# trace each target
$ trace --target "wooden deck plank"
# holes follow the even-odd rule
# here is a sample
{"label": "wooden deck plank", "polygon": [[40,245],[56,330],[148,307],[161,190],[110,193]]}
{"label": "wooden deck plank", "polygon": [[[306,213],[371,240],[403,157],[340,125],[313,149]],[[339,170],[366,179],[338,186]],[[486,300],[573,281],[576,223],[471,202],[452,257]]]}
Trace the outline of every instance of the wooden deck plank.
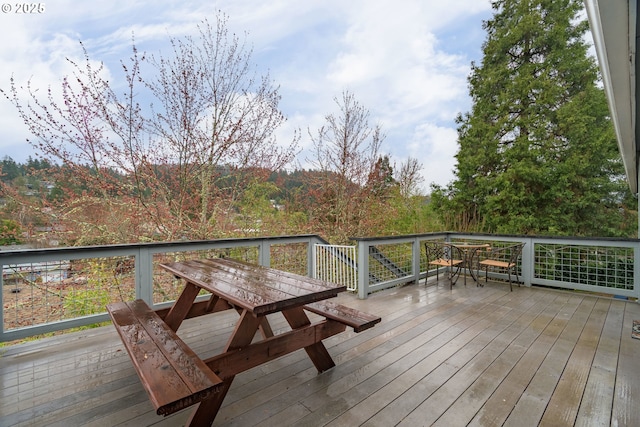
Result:
{"label": "wooden deck plank", "polygon": [[[354,372],[334,383],[328,392],[330,396],[341,399],[357,384],[369,379],[373,376],[382,377],[388,370],[394,379],[393,375],[397,367],[395,363],[402,359],[402,364],[408,369],[442,347],[448,345],[450,341],[482,321],[489,313],[483,310],[490,306],[491,301],[480,304],[473,310],[458,311],[454,313],[445,312],[428,320],[417,318],[410,322],[411,330],[407,330],[407,336],[403,337],[398,346],[385,353],[383,357],[373,359],[371,363]],[[316,409],[325,404],[327,392],[322,391],[304,401],[309,408]],[[476,330],[484,324],[476,326]]]}
{"label": "wooden deck plank", "polygon": [[640,340],[631,338],[631,333],[633,320],[640,320],[640,305],[636,304],[626,304],[625,308],[623,324],[623,330],[621,335],[620,348],[612,413],[611,425],[622,426],[640,425],[640,387]]}
{"label": "wooden deck plank", "polygon": [[619,354],[620,341],[623,323],[624,311],[624,302],[612,299],[594,358],[576,420],[575,425],[580,427],[609,426],[611,421],[611,410],[613,399],[613,391],[615,387],[615,376]]}
{"label": "wooden deck plank", "polygon": [[503,319],[511,312],[496,309],[499,300],[508,297],[501,293],[500,298],[483,306],[469,305],[461,315],[463,320],[450,327],[430,341],[426,341],[410,355],[416,359],[401,372],[397,372],[397,365],[406,365],[405,361],[401,359],[375,377],[386,378],[385,383],[376,390],[363,383],[364,399],[349,412],[336,419],[335,424],[351,423],[358,424],[368,420],[373,425],[393,425],[400,420],[425,398],[429,393],[423,393],[425,385],[433,377],[444,376],[463,365],[474,352],[481,348],[486,340],[497,332],[489,329],[485,335],[485,326],[497,319]]}
{"label": "wooden deck plank", "polygon": [[[368,368],[370,363],[391,363],[388,354],[396,348],[404,345],[410,347],[408,351],[417,346],[419,342],[415,338],[422,328],[427,329],[430,324],[445,323],[447,318],[451,318],[452,313],[459,313],[464,310],[463,305],[459,302],[453,305],[447,296],[442,301],[443,305],[438,308],[438,303],[425,305],[421,308],[417,307],[413,317],[409,315],[398,318],[391,322],[386,322],[383,315],[383,322],[374,329],[379,328],[390,332],[403,331],[402,333],[382,333],[377,335],[377,339],[381,340],[378,345],[374,347],[369,351],[360,353],[355,357],[345,361],[339,354],[336,358],[337,366],[326,374],[329,376],[310,377],[310,381],[304,382],[282,394],[281,390],[277,399],[261,405],[257,407],[249,413],[238,418],[248,425],[258,422],[262,417],[271,416],[283,410],[290,405],[292,398],[302,401],[305,406],[315,410],[321,407],[323,412],[327,412],[327,406],[322,399],[313,404],[313,394],[318,393],[322,395],[327,393],[326,388],[339,389],[343,383],[353,384],[353,377],[364,380],[377,371]],[[431,318],[429,311],[435,306],[434,312],[441,313],[430,321],[423,322],[420,315],[414,315],[423,312],[426,319]],[[493,292],[482,296],[465,297],[466,300],[478,300],[485,299]],[[239,401],[241,410],[246,411],[246,405]],[[347,385],[345,389],[349,390],[353,385]],[[368,336],[366,331],[360,337]],[[445,311],[441,312],[441,308],[446,307]],[[340,334],[343,338],[346,334]]]}
{"label": "wooden deck plank", "polygon": [[[500,351],[498,342],[512,339],[511,335],[514,324],[526,318],[535,317],[538,310],[534,300],[523,301],[524,305],[509,312],[491,327],[487,329],[471,341],[463,346],[450,358],[420,382],[428,381],[431,376],[450,376],[442,385],[431,394],[427,393],[417,395],[417,401],[423,400],[417,407],[404,418],[400,418],[403,423],[411,424],[415,422],[414,415],[421,414],[426,417],[419,422],[429,424],[435,420],[449,404],[442,404],[456,393],[451,388],[461,387],[468,378],[458,381],[456,377],[471,375],[483,370],[482,365],[490,362],[492,352]],[[400,389],[396,389],[397,399],[389,405],[384,404],[386,394],[390,392],[387,388],[383,388],[349,412],[336,421],[352,418],[354,413],[365,420],[375,414],[367,423],[373,425],[382,422],[396,422],[400,411],[394,415],[394,407],[407,397]],[[439,408],[435,411],[431,410],[431,403]],[[370,413],[365,413],[368,408]]]}
{"label": "wooden deck plank", "polygon": [[260,422],[260,427],[280,427],[284,425],[301,425],[300,420],[309,414],[309,410],[301,404],[296,404],[289,407],[277,414]]}
{"label": "wooden deck plank", "polygon": [[474,417],[491,396],[495,390],[503,381],[523,355],[539,337],[562,305],[566,304],[566,298],[556,296],[552,299],[539,299],[536,304],[531,310],[525,313],[504,332],[500,338],[502,351],[490,364],[484,371],[471,375],[470,380],[474,380],[470,386],[461,392],[455,400],[434,423],[434,425],[450,426],[455,425],[467,425]]}
{"label": "wooden deck plank", "polygon": [[[431,396],[428,396],[424,403],[413,411],[402,421],[401,425],[410,425],[415,422],[419,417],[420,413],[428,409],[431,413],[430,418],[433,422],[434,421],[441,417],[447,409],[448,404],[443,407],[438,404],[434,404],[434,400],[431,399]],[[437,381],[438,384],[443,386],[446,384],[439,381]],[[437,394],[434,394],[436,403],[438,399]],[[427,389],[431,390],[435,387],[432,386]],[[466,383],[466,379],[464,379],[466,385],[469,383]],[[447,382],[451,381],[449,379]]]}
{"label": "wooden deck plank", "polygon": [[[418,374],[430,372],[421,370],[428,365],[434,370],[438,360],[442,360],[448,356],[454,354],[465,339],[472,340],[483,327],[488,325],[490,321],[484,313],[482,309],[488,306],[478,306],[478,310],[472,313],[464,312],[459,314],[460,320],[449,329],[441,327],[432,328],[421,335],[418,339],[414,339],[405,345],[410,352],[399,352],[395,355],[390,352],[389,364],[382,369],[378,371],[374,363],[372,373],[375,374],[360,387],[358,383],[352,384],[346,384],[349,388],[345,387],[337,398],[342,400],[347,398],[350,403],[357,404],[366,415],[360,421],[366,420],[380,408],[374,409],[380,403],[383,407],[393,401],[398,385],[404,390],[406,385],[417,382],[422,377]],[[503,310],[495,310],[492,315],[499,317],[505,314]],[[398,364],[404,365],[409,371],[400,371],[396,368]],[[421,345],[415,349],[411,348],[419,338]],[[382,403],[370,398],[373,396],[382,398]],[[355,386],[359,386],[356,392],[352,390]],[[355,411],[351,416],[356,416]]]}
{"label": "wooden deck plank", "polygon": [[[637,303],[545,289],[515,288],[511,294],[504,283],[490,283],[484,288],[456,284],[451,291],[447,280],[436,286],[410,285],[376,293],[364,301],[344,292],[333,301],[383,317],[382,323],[358,335],[350,330],[324,341],[337,366],[319,376],[304,352],[296,352],[238,375],[217,418],[214,426],[363,425],[431,425],[537,425],[552,414],[552,405],[560,404],[559,413],[576,414],[574,425],[639,425],[640,373],[639,365],[640,340],[630,338],[632,321],[640,319],[640,307]],[[190,413],[182,411],[165,418],[156,415],[112,325],[0,349],[0,426],[182,426]],[[185,320],[178,333],[200,357],[210,357],[222,348],[238,315],[231,310],[213,315],[213,322],[206,317]],[[268,315],[276,334],[289,329],[283,317]],[[562,390],[570,391],[566,400],[558,397]],[[553,418],[569,426],[571,418]],[[576,378],[576,388],[569,387],[568,378]],[[534,404],[525,411],[521,406],[530,401]],[[583,397],[576,407],[577,396]]]}
{"label": "wooden deck plank", "polygon": [[558,304],[549,306],[545,312],[527,332],[542,331],[531,344],[524,347],[525,352],[516,362],[505,378],[481,407],[468,425],[473,426],[501,426],[507,418],[520,397],[535,374],[540,365],[564,328],[569,319],[579,305],[581,298],[568,298],[564,300],[560,299],[556,300]]}
{"label": "wooden deck plank", "polygon": [[[154,408],[147,399],[137,404],[130,403],[125,405],[123,404],[121,395],[120,399],[112,399],[115,401],[119,401],[120,406],[116,406],[114,411],[111,413],[106,415],[93,417],[91,420],[87,420],[81,425],[84,427],[104,427],[107,425],[113,426],[120,425],[133,424],[135,419],[141,418],[137,425],[144,425],[145,421],[143,420],[153,418]],[[175,419],[175,414],[168,417],[171,419]],[[189,411],[185,411],[185,420]]]}
{"label": "wooden deck plank", "polygon": [[597,348],[598,343],[610,304],[610,300],[598,299],[595,305],[563,371],[540,422],[540,426],[574,425],[588,377]]}
{"label": "wooden deck plank", "polygon": [[584,327],[595,304],[596,300],[592,298],[583,298],[580,304],[553,346],[552,346],[538,370],[508,417],[504,425],[508,426],[537,425],[541,418],[557,385],[559,379],[579,338],[579,335]]}
{"label": "wooden deck plank", "polygon": [[[80,392],[89,393],[94,389],[121,379],[127,376],[127,358],[118,358],[117,347],[107,345],[103,351],[105,356],[101,361],[90,355],[82,354],[75,356],[69,356],[67,361],[59,363],[55,360],[49,368],[50,376],[43,378],[41,371],[34,373],[30,379],[26,378],[16,387],[3,391],[3,397],[0,401],[0,413],[6,413],[11,411],[20,410],[47,403],[51,401],[53,394],[57,399],[62,399]],[[62,389],[59,384],[66,384]],[[46,355],[40,356],[45,359]]]}

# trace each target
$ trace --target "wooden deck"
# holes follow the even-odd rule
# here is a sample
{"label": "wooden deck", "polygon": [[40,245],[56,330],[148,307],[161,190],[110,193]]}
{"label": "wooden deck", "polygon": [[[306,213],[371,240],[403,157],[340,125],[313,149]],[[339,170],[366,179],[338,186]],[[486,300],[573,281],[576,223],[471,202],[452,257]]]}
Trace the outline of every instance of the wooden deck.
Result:
{"label": "wooden deck", "polygon": [[[446,284],[412,285],[378,293],[363,301],[345,293],[337,301],[382,316],[382,323],[358,335],[349,330],[325,341],[338,366],[319,375],[302,350],[238,375],[213,425],[236,426],[411,426],[430,425],[453,426],[545,426],[640,426],[640,340],[631,339],[632,320],[640,318],[639,303],[552,290],[518,287],[510,294],[507,284],[490,283],[484,288],[458,283],[451,292]],[[190,409],[165,418],[156,415],[113,326],[109,326],[0,349],[0,426],[182,426]],[[212,355],[223,346],[237,315],[229,312],[185,322],[178,333],[200,356]],[[286,324],[279,314],[270,317],[275,333]]]}

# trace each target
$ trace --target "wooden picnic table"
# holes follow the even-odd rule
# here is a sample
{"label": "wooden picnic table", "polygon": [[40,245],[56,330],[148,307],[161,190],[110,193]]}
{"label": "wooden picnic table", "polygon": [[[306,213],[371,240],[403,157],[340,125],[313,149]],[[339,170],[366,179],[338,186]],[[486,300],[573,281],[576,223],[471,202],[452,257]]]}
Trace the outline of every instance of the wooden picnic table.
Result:
{"label": "wooden picnic table", "polygon": [[[303,348],[320,373],[336,365],[321,340],[345,331],[347,325],[359,332],[380,323],[380,318],[327,300],[346,290],[346,287],[311,278],[230,259],[200,259],[164,264],[160,266],[175,276],[184,279],[185,286],[180,296],[169,309],[153,311],[141,300],[111,304],[107,308],[136,368],[142,382],[159,414],[166,415],[192,405],[196,406],[187,426],[208,426],[212,424],[236,375],[254,367]],[[222,353],[203,361],[175,334],[185,318],[233,309],[239,313],[238,321]],[[266,315],[280,312],[292,329],[274,336]],[[313,312],[324,317],[312,324],[306,312]],[[210,297],[202,302],[196,299],[202,290],[209,291]],[[263,340],[253,341],[259,330]]]}

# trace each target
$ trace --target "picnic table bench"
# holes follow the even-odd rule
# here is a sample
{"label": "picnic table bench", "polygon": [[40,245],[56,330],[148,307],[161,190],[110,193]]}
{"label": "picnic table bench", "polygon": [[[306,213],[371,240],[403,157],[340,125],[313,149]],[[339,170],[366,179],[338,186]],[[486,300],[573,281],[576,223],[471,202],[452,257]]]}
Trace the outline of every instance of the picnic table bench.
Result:
{"label": "picnic table bench", "polygon": [[306,310],[336,321],[352,328],[357,333],[361,332],[374,326],[381,321],[380,317],[367,313],[339,304],[334,303],[330,301],[322,301],[304,305],[304,309]]}
{"label": "picnic table bench", "polygon": [[[234,378],[238,374],[266,362],[303,348],[320,373],[336,365],[321,341],[342,332],[349,326],[356,332],[362,332],[380,322],[382,318],[326,300],[344,291],[345,287],[306,277],[228,259],[196,260],[160,265],[177,277],[185,279],[185,286],[180,296],[170,308],[154,311],[142,300],[109,304],[107,309],[131,359],[141,381],[159,415],[167,415],[194,404],[196,408],[188,423],[191,427],[211,425]],[[184,319],[231,309],[239,312],[239,320],[222,353],[202,361],[176,333]],[[265,315],[281,312],[291,327],[290,331],[274,335]],[[208,300],[196,301],[196,296],[204,289],[211,293]],[[312,323],[305,312],[311,312],[323,317],[320,321]],[[254,341],[254,336],[260,330],[263,340]]]}
{"label": "picnic table bench", "polygon": [[222,381],[164,322],[143,300],[138,299],[134,301],[114,303],[108,306],[109,313],[142,382],[158,415],[168,415],[199,402],[220,389]]}

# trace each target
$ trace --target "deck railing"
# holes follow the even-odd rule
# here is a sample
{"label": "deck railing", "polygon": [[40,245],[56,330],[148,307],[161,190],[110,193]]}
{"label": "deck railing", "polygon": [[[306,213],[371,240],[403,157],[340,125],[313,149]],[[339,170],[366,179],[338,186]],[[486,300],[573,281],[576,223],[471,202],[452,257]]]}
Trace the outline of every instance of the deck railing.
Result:
{"label": "deck railing", "polygon": [[182,287],[181,282],[157,267],[159,263],[198,257],[230,257],[291,272],[310,276],[314,274],[313,245],[327,243],[316,235],[293,236],[159,243],[16,250],[0,251],[0,266],[2,273],[0,277],[0,326],[0,342],[9,341],[60,330],[91,325],[109,320],[105,307],[109,302],[139,298],[158,308],[177,298]]}
{"label": "deck railing", "polygon": [[[635,239],[581,238],[564,238],[451,233],[430,233],[408,236],[369,238],[357,238],[359,275],[358,280],[358,293],[360,298],[365,298],[371,293],[403,283],[418,281],[436,274],[436,269],[429,269],[423,247],[426,240],[439,240],[453,242],[460,241],[484,243],[497,247],[520,242],[525,244],[518,267],[521,282],[526,286],[537,285],[607,294],[627,298],[640,298],[640,241]],[[491,271],[488,276],[493,279],[506,279],[506,274]]]}
{"label": "deck railing", "polygon": [[[559,238],[450,233],[430,233],[406,236],[355,238],[356,247],[330,246],[318,236],[313,235],[101,246],[0,251],[0,287],[3,291],[0,295],[0,342],[76,327],[84,327],[108,320],[104,306],[113,301],[141,298],[158,308],[168,304],[178,296],[183,284],[156,266],[160,263],[195,257],[231,257],[300,274],[313,276],[346,285],[364,299],[373,292],[435,276],[437,270],[430,268],[423,248],[426,240],[461,241],[490,244],[495,247],[521,242],[525,244],[518,268],[521,281],[527,286],[538,285],[608,294],[628,298],[640,298],[640,258],[640,240]],[[491,279],[506,279],[504,274],[490,272]],[[353,283],[357,274],[357,286]]]}
{"label": "deck railing", "polygon": [[356,291],[358,286],[356,246],[335,245],[323,244],[316,244],[314,248],[316,256],[314,257],[315,261],[314,276],[319,279],[347,286],[348,291]]}

